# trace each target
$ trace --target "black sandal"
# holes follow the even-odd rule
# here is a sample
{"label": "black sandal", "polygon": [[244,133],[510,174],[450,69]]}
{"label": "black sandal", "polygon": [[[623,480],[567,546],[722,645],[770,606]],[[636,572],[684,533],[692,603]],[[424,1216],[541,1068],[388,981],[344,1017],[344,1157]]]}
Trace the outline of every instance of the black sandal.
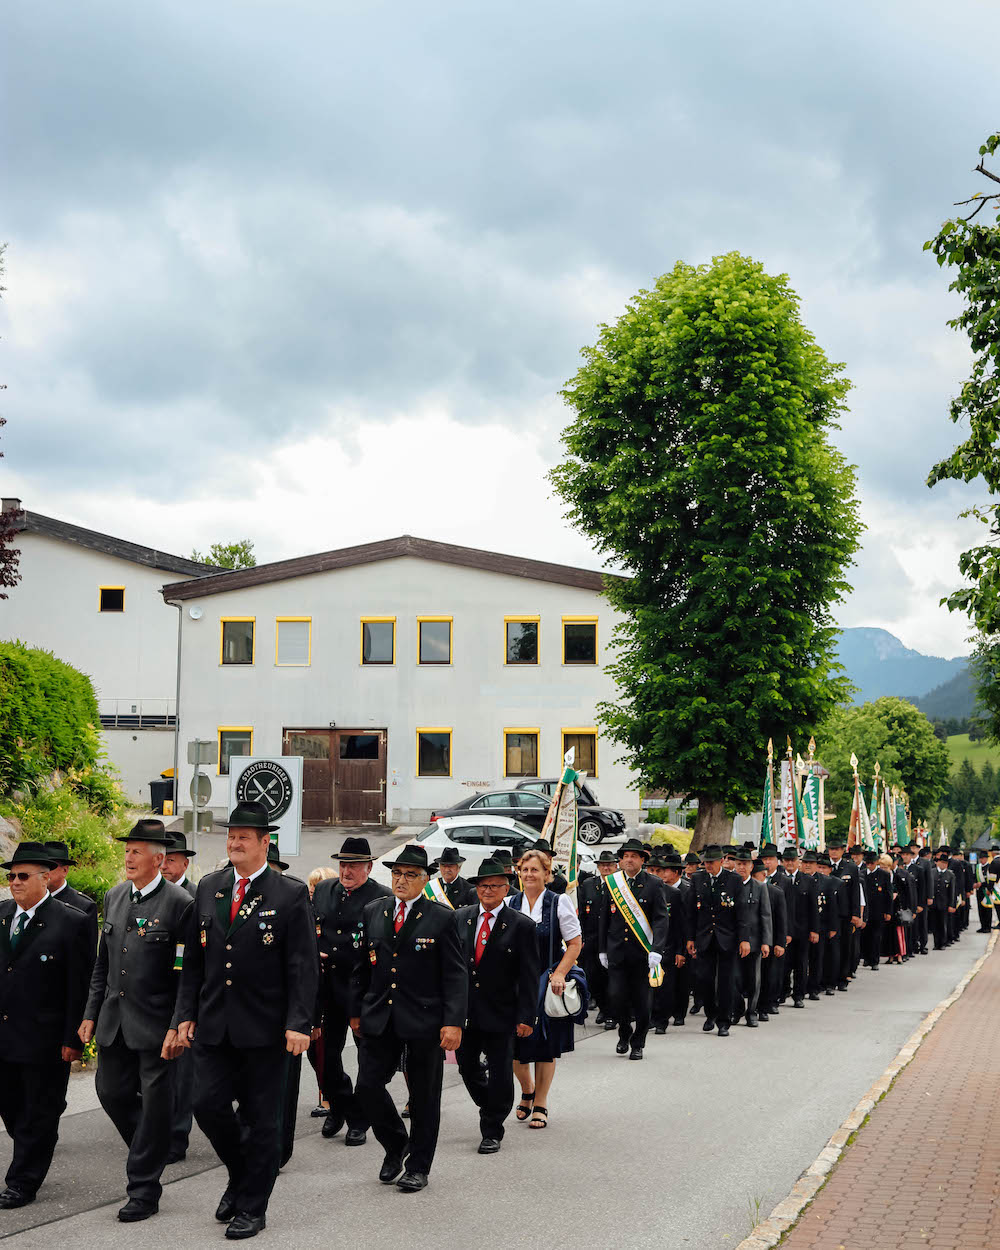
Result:
{"label": "black sandal", "polygon": [[534,1096],[534,1090],[529,1095],[523,1095],[515,1110],[515,1115],[518,1121],[524,1122],[528,1119],[532,1112]]}
{"label": "black sandal", "polygon": [[[547,1108],[540,1106],[535,1106],[533,1109],[529,1128],[534,1129],[543,1129],[547,1127]],[[543,1117],[536,1120],[536,1116]]]}

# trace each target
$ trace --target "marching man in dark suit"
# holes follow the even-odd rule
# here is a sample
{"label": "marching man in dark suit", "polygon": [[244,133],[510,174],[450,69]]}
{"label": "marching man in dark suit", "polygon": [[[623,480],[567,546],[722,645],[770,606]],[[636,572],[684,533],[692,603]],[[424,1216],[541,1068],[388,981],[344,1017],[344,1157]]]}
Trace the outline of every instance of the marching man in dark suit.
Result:
{"label": "marching man in dark suit", "polygon": [[788,930],[786,892],[770,878],[763,859],[755,859],[752,864],[751,877],[767,889],[772,919],[772,944],[766,956],[761,951],[761,986],[758,1004],[758,1022],[768,1022],[771,1014],[779,1012],[778,999],[781,993],[782,962]]}
{"label": "marching man in dark suit", "polygon": [[933,902],[931,908],[931,926],[933,934],[935,950],[942,949],[951,943],[950,921],[955,912],[957,901],[957,888],[953,872],[949,867],[950,854],[943,849],[935,855],[935,866],[932,879],[933,893]]}
{"label": "marching man in dark suit", "polygon": [[71,1062],[81,1057],[83,1044],[77,1032],[86,1000],[90,971],[90,922],[84,913],[49,896],[48,877],[54,862],[44,844],[22,841],[2,868],[7,871],[12,899],[0,903],[0,1116],[13,1142],[13,1157],[5,1178],[6,1187],[0,1194],[0,1209],[18,1208],[32,1202],[49,1169],[58,1137],[59,1120],[66,1106],[66,1094]]}
{"label": "marching man in dark suit", "polygon": [[750,930],[743,879],[736,873],[722,868],[722,849],[717,846],[706,846],[703,852],[704,867],[693,875],[686,901],[688,912],[688,953],[694,960],[693,972],[700,982],[705,1013],[704,1032],[713,1031],[718,1023],[719,1037],[728,1036],[733,1017],[735,982],[738,961],[750,954]]}
{"label": "marching man in dark suit", "polygon": [[230,1175],[215,1218],[227,1223],[227,1239],[252,1238],[264,1227],[267,1205],[280,1165],[283,1094],[290,1056],[301,1056],[309,1045],[318,987],[318,960],[314,923],[307,886],[268,868],[269,835],[277,828],[268,824],[265,806],[247,801],[236,806],[228,821],[227,852],[231,866],[207,874],[199,882],[187,938],[179,996],[174,1015],[181,1044],[195,1047],[195,1117]]}
{"label": "marching man in dark suit", "polygon": [[66,880],[68,868],[76,865],[76,861],[70,858],[67,845],[64,841],[48,840],[44,844],[46,849],[51,855],[55,863],[49,874],[49,893],[65,905],[73,907],[86,915],[89,922],[88,934],[91,939],[91,966],[96,955],[98,938],[97,928],[98,922],[98,904],[88,896],[70,886]]}
{"label": "marching man in dark suit", "polygon": [[349,1029],[351,978],[359,961],[365,957],[363,911],[372,901],[388,897],[390,892],[382,885],[369,878],[373,863],[369,842],[365,837],[347,837],[339,852],[330,856],[338,865],[339,880],[323,880],[317,885],[313,900],[320,955],[320,1014],[323,1044],[323,1094],[330,1108],[321,1130],[324,1138],[333,1138],[347,1122],[346,1146],[357,1146],[365,1143],[368,1120],[355,1094],[354,1085],[343,1067],[343,1052]]}
{"label": "marching man in dark suit", "polygon": [[86,1044],[96,1037],[100,1052],[95,1086],[102,1105],[129,1148],[126,1168],[128,1201],[118,1212],[119,1221],[135,1222],[156,1214],[162,1190],[160,1178],[170,1150],[173,1104],[172,1060],[182,1051],[171,1025],[193,898],[186,891],[164,879],[161,871],[165,847],[173,841],[159,821],[140,821],[121,842],[126,843],[125,865],[126,881],[109,889],[105,898],[102,938],[90,985],[89,999],[79,1035]]}
{"label": "marching man in dark suit", "polygon": [[810,878],[800,870],[798,849],[789,845],[781,854],[787,881],[788,924],[792,940],[786,949],[784,978],[785,997],[790,991],[794,1007],[803,1009],[807,988],[809,957],[809,947],[819,942],[819,911],[817,897]]}
{"label": "marching man in dark suit", "polygon": [[[356,1093],[386,1154],[378,1179],[410,1194],[426,1187],[438,1138],[444,1052],[458,1049],[467,1015],[468,979],[454,911],[422,895],[430,874],[425,848],[407,844],[394,861],[385,861],[392,871],[392,899],[372,901],[364,910],[365,943],[351,987],[351,1028],[361,1033],[360,1065]],[[387,1089],[406,1046],[411,1133],[409,1137]]]}
{"label": "marching man in dark suit", "polygon": [[[513,1057],[515,1037],[530,1037],[536,1023],[540,971],[535,924],[526,914],[504,906],[503,901],[509,890],[510,878],[499,861],[485,860],[473,879],[479,902],[457,910],[456,917],[469,977],[468,1023],[457,1053],[458,1068],[469,1094],[480,1110],[480,1155],[498,1152],[504,1133],[504,1123],[514,1103]],[[489,1074],[484,1073],[480,1060],[485,1055]]]}
{"label": "marching man in dark suit", "polygon": [[[661,882],[642,868],[649,855],[637,839],[631,838],[620,849],[621,872],[605,877],[605,893],[599,918],[598,942],[600,963],[608,970],[612,1014],[617,1022],[619,1038],[615,1053],[629,1055],[630,1060],[641,1060],[651,1017],[650,972],[660,967],[668,943],[669,921]],[[648,946],[640,940],[624,916],[621,905],[615,902],[610,885],[621,881],[622,894],[627,888],[637,909],[636,918],[648,928]],[[623,902],[632,905],[626,894]]]}
{"label": "marching man in dark suit", "polygon": [[457,908],[474,904],[478,900],[475,886],[460,875],[461,865],[467,861],[461,855],[457,847],[449,846],[444,848],[437,862],[438,874],[446,895],[453,908]]}
{"label": "marching man in dark suit", "polygon": [[192,899],[196,896],[196,885],[188,876],[191,858],[195,856],[196,852],[187,848],[184,836],[171,838],[167,847],[161,871],[165,880],[186,890]]}
{"label": "marching man in dark suit", "polygon": [[762,882],[752,877],[752,854],[747,848],[738,848],[734,854],[735,870],[744,882],[744,904],[749,930],[749,953],[740,959],[736,969],[735,991],[738,1013],[744,1016],[747,1027],[758,1028],[758,1001],[760,996],[762,960],[769,958],[773,941],[772,914],[768,889]]}
{"label": "marching man in dark suit", "polygon": [[847,920],[841,919],[839,949],[839,967],[836,980],[838,990],[846,990],[856,967],[856,950],[860,941],[859,934],[864,925],[865,899],[860,870],[846,853],[846,835],[829,835],[827,840],[828,854],[831,861],[831,875],[844,882],[849,913]]}
{"label": "marching man in dark suit", "polygon": [[878,853],[868,849],[864,853],[865,871],[863,878],[867,907],[867,924],[862,936],[862,949],[865,965],[874,971],[878,971],[881,958],[882,927],[892,922],[892,881],[888,872],[878,864]]}
{"label": "marching man in dark suit", "polygon": [[597,1004],[597,1015],[595,1023],[609,1030],[614,1029],[614,1021],[609,1002],[607,971],[599,961],[598,933],[600,913],[603,905],[605,891],[603,883],[604,878],[619,869],[619,860],[617,851],[606,849],[601,852],[597,862],[598,872],[581,883],[577,891],[577,905],[583,939],[583,948],[580,956],[593,1002]]}

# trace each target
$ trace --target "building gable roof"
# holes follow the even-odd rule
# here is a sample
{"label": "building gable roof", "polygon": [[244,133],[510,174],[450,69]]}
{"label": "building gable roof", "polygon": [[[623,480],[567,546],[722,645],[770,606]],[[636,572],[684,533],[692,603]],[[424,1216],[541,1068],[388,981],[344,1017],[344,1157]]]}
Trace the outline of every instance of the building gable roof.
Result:
{"label": "building gable roof", "polygon": [[261,585],[403,557],[409,557],[600,592],[604,589],[605,575],[599,572],[444,543],[404,535],[399,537],[261,565],[249,569],[223,572],[200,577],[194,582],[184,582],[165,585],[161,592],[167,601],[196,598]]}
{"label": "building gable roof", "polygon": [[176,574],[190,574],[196,577],[215,567],[137,544],[26,510],[16,512],[12,527],[19,532],[32,533],[67,542],[139,565]]}

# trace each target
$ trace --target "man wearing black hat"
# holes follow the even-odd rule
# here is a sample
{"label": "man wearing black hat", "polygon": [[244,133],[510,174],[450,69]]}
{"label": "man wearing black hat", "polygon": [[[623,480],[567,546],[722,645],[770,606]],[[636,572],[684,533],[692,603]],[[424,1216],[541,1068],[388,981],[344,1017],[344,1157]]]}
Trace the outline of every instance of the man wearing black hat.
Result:
{"label": "man wearing black hat", "polygon": [[748,848],[740,847],[734,850],[735,873],[743,880],[743,901],[749,928],[749,953],[739,961],[735,968],[734,998],[735,1006],[734,1018],[744,1017],[747,1027],[758,1028],[758,1004],[760,996],[762,960],[769,958],[773,940],[773,931],[770,895],[766,887],[752,877],[753,858]]}
{"label": "man wearing black hat", "polygon": [[952,856],[948,864],[955,876],[957,895],[956,911],[953,918],[955,937],[968,928],[972,899],[974,894],[975,876],[972,866],[965,857],[965,852],[963,846],[955,846],[951,848]]}
{"label": "man wearing black hat", "polygon": [[750,954],[750,927],[747,913],[743,880],[738,874],[722,867],[723,852],[720,847],[712,845],[703,849],[704,868],[694,874],[687,898],[687,951],[694,961],[693,974],[700,981],[706,1019],[702,1026],[704,1032],[711,1032],[718,1025],[719,1036],[727,1037],[733,1018],[737,962]]}
{"label": "man wearing black hat", "polygon": [[975,869],[977,907],[980,925],[978,932],[987,933],[992,931],[995,905],[993,900],[1000,880],[1000,862],[996,858],[996,852],[993,846],[987,851],[980,851]]}
{"label": "man wearing black hat", "polygon": [[100,1102],[129,1148],[126,1167],[128,1202],[119,1210],[118,1219],[132,1223],[156,1214],[162,1190],[160,1179],[170,1151],[174,1095],[171,1060],[182,1051],[171,1025],[193,899],[181,887],[166,881],[161,872],[165,849],[173,840],[156,821],[139,822],[124,839],[126,881],[111,888],[105,897],[102,936],[80,1035],[85,1044],[96,1036],[99,1052],[96,1087]]}
{"label": "man wearing black hat", "polygon": [[[609,994],[612,1012],[618,1026],[619,1040],[615,1050],[619,1054],[628,1053],[631,1060],[641,1060],[650,1023],[650,972],[661,965],[668,941],[669,921],[660,881],[642,869],[648,854],[636,838],[631,838],[623,844],[619,853],[621,871],[606,878],[604,896],[599,916],[598,940],[599,958],[609,975]],[[609,883],[620,880],[623,901],[637,909],[635,918],[646,921],[651,937],[648,951],[611,897]]]}
{"label": "man wearing black hat", "polygon": [[192,899],[196,896],[196,884],[188,877],[190,859],[196,855],[196,851],[188,849],[184,836],[179,836],[173,838],[167,847],[162,868],[162,874],[167,881],[186,890]]}
{"label": "man wearing black hat", "polygon": [[877,972],[880,963],[883,925],[891,923],[892,913],[892,882],[889,873],[878,864],[879,854],[873,850],[865,850],[864,854],[865,870],[863,881],[868,909],[868,921],[862,936],[862,954],[866,966]]}
{"label": "man wearing black hat", "polygon": [[826,942],[821,982],[825,995],[833,996],[838,989],[845,993],[848,987],[846,981],[841,984],[842,961],[841,944],[843,932],[850,930],[850,904],[847,881],[833,875],[831,858],[828,852],[822,851],[817,854],[817,880],[827,904],[825,912],[821,913],[821,922],[829,927],[825,928]]}
{"label": "man wearing black hat", "polygon": [[89,922],[88,933],[92,939],[90,952],[91,966],[96,955],[98,938],[98,907],[96,902],[88,896],[70,886],[66,881],[68,868],[76,865],[76,861],[69,856],[68,847],[64,841],[48,840],[44,844],[55,863],[49,874],[49,894],[65,905],[72,906],[86,915]]}
{"label": "man wearing black hat", "polygon": [[346,1123],[345,1146],[364,1145],[369,1121],[356,1096],[353,1082],[343,1067],[343,1053],[349,1029],[351,979],[357,964],[364,956],[364,909],[372,902],[389,896],[389,890],[369,877],[374,864],[368,838],[351,836],[345,839],[339,851],[331,856],[338,866],[338,880],[326,879],[317,884],[313,899],[321,963],[320,1000],[323,1046],[323,1095],[329,1108],[321,1131],[325,1138],[333,1138]]}
{"label": "man wearing black hat", "polygon": [[816,893],[809,877],[801,871],[798,851],[795,846],[788,846],[782,853],[782,861],[788,880],[786,899],[788,906],[788,921],[791,940],[786,948],[784,978],[784,998],[791,994],[794,1008],[803,1008],[807,991],[809,948],[819,942],[819,911]]}
{"label": "man wearing black hat", "polygon": [[47,1173],[58,1138],[59,1119],[64,1110],[71,1062],[79,1058],[84,1046],[77,1032],[86,1000],[90,969],[90,921],[83,913],[50,897],[47,880],[55,861],[42,843],[21,841],[11,860],[3,864],[12,897],[0,903],[0,1118],[13,1141],[13,1155],[0,1196],[0,1209],[19,1208],[33,1201]]}
{"label": "man wearing black hat", "polygon": [[[378,1179],[410,1194],[426,1187],[438,1137],[444,1053],[459,1048],[468,1008],[468,979],[454,911],[422,895],[430,873],[425,847],[407,844],[393,861],[385,861],[392,873],[392,900],[375,900],[364,909],[364,946],[351,983],[351,1027],[362,1034],[357,1095],[386,1154]],[[405,1127],[386,1088],[397,1069],[404,1045],[406,1049],[411,1133],[408,1142]]]}
{"label": "man wearing black hat", "polygon": [[461,867],[466,861],[456,846],[446,846],[438,858],[438,874],[444,887],[444,891],[453,908],[457,908],[473,904],[477,900],[476,887],[460,875]]}
{"label": "man wearing black hat", "polygon": [[[299,1056],[308,1049],[318,989],[318,962],[315,926],[306,885],[271,870],[266,861],[272,827],[263,803],[240,802],[226,821],[229,867],[206,874],[199,882],[188,934],[175,1019],[182,1045],[195,1045],[195,1116],[228,1172],[228,1182],[215,1216],[227,1224],[227,1239],[247,1239],[264,1228],[267,1204],[280,1164],[282,1096],[290,1056]],[[232,1107],[239,1101],[239,1117]]]}
{"label": "man wearing black hat", "polygon": [[841,834],[832,834],[828,839],[828,852],[831,862],[831,875],[841,880],[845,884],[847,902],[850,913],[846,924],[841,923],[839,946],[840,966],[837,979],[837,988],[845,991],[856,970],[860,957],[860,933],[864,927],[866,906],[860,868],[852,861],[846,850],[846,837]]}
{"label": "man wearing black hat", "polygon": [[779,1009],[778,999],[781,993],[783,962],[788,927],[786,894],[784,890],[768,878],[767,868],[763,860],[758,858],[752,862],[751,875],[754,880],[760,882],[767,891],[772,914],[772,944],[766,956],[761,950],[761,984],[758,1013],[758,1021],[767,1022],[772,1014],[777,1014]]}
{"label": "man wearing black hat", "polygon": [[933,898],[930,921],[934,939],[934,949],[939,950],[949,945],[952,941],[948,919],[955,914],[957,891],[954,875],[949,866],[949,851],[941,849],[935,856],[935,867],[933,877]]}
{"label": "man wearing black hat", "polygon": [[[469,983],[468,1022],[456,1057],[464,1085],[480,1111],[480,1155],[498,1152],[504,1133],[504,1123],[514,1103],[513,1057],[515,1037],[529,1037],[536,1026],[540,969],[535,925],[528,915],[503,905],[511,880],[498,860],[485,860],[473,880],[478,898],[477,904],[457,909],[456,920],[467,968]],[[487,1076],[480,1063],[483,1056],[487,1062]]]}
{"label": "man wearing black hat", "polygon": [[610,849],[603,849],[598,857],[597,864],[598,873],[580,884],[577,891],[577,904],[583,939],[583,946],[580,957],[591,995],[598,1008],[596,1023],[608,1030],[615,1028],[608,993],[608,973],[599,960],[598,934],[600,913],[605,894],[604,879],[619,868],[618,853]]}
{"label": "man wearing black hat", "polygon": [[656,847],[646,868],[660,880],[668,915],[668,936],[662,966],[664,977],[662,984],[653,989],[651,999],[651,1021],[656,1035],[665,1035],[671,1020],[682,1025],[687,1006],[686,973],[687,954],[686,909],[683,893],[689,888],[683,875],[683,862],[674,848],[668,845]]}
{"label": "man wearing black hat", "polygon": [[929,902],[933,895],[933,885],[929,878],[933,870],[929,861],[920,859],[918,849],[912,842],[901,848],[901,856],[904,871],[912,883],[913,895],[915,902],[913,919],[908,928],[908,954],[913,955],[926,952],[927,938],[929,930]]}

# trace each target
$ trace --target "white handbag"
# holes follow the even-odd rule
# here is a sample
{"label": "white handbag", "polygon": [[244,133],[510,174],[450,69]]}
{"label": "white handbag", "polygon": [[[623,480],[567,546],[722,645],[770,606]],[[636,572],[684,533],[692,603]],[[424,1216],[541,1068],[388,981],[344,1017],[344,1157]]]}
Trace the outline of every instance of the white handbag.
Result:
{"label": "white handbag", "polygon": [[544,1011],[547,1016],[554,1018],[562,1018],[575,1017],[581,1012],[582,1002],[578,983],[574,980],[566,980],[564,994],[559,995],[554,992],[550,983],[546,990],[544,1001]]}

